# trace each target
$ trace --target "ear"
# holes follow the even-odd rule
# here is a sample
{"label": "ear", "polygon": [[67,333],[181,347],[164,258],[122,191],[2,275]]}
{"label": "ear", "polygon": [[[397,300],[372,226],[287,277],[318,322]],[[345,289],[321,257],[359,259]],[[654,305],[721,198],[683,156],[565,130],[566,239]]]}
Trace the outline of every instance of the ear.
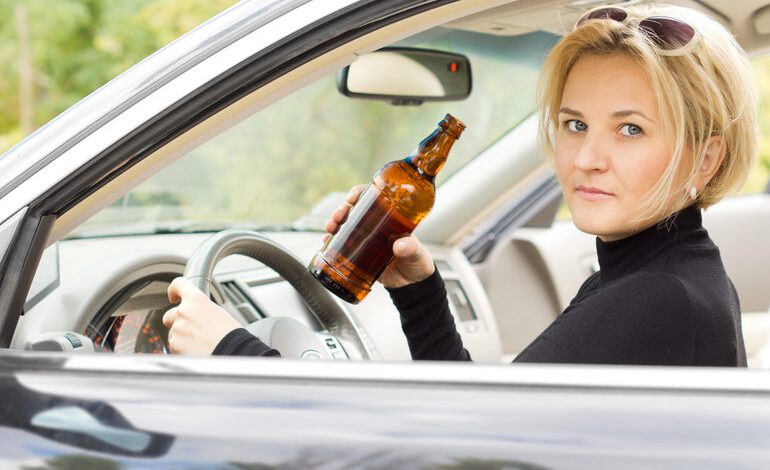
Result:
{"label": "ear", "polygon": [[718,171],[726,155],[726,149],[723,144],[722,136],[711,136],[708,141],[704,158],[697,172],[695,183],[698,191],[702,190],[715,175]]}

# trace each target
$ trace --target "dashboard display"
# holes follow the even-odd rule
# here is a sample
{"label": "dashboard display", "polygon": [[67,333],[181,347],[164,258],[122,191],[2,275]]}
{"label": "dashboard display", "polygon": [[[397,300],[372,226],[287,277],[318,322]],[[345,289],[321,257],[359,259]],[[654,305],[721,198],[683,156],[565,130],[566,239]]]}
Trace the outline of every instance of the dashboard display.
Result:
{"label": "dashboard display", "polygon": [[134,354],[139,353],[162,354],[169,353],[168,340],[168,330],[162,323],[163,315],[170,305],[161,308],[134,310],[128,311],[122,308],[101,321],[97,319],[86,327],[85,335],[91,338],[97,351],[113,352],[119,354]]}

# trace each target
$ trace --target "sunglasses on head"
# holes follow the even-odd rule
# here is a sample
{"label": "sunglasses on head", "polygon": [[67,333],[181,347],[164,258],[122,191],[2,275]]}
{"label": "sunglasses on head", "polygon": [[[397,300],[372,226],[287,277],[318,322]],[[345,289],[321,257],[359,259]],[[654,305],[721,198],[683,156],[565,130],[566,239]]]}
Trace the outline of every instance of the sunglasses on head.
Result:
{"label": "sunglasses on head", "polygon": [[[681,20],[675,18],[663,16],[652,16],[640,20],[638,24],[638,30],[654,43],[661,54],[673,56],[686,54],[692,51],[697,42],[699,35],[693,27]],[[610,20],[626,24],[625,23],[630,15],[628,11],[619,7],[599,7],[585,13],[578,21],[575,28],[591,20]]]}

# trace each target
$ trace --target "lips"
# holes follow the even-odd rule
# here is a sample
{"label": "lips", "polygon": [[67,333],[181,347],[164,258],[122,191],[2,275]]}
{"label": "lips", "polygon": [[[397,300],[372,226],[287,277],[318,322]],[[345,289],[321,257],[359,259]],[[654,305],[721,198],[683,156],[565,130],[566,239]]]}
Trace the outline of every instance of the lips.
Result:
{"label": "lips", "polygon": [[596,187],[586,186],[582,185],[578,185],[575,190],[577,195],[584,199],[592,201],[606,200],[610,198],[614,197],[614,194]]}

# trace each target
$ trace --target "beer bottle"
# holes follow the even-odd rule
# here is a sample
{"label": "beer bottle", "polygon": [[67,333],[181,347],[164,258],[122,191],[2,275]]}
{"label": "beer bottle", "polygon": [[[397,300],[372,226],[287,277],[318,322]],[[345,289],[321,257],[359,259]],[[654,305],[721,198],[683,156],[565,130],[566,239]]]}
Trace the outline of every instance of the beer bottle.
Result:
{"label": "beer bottle", "polygon": [[309,266],[310,273],[335,295],[350,303],[358,303],[368,294],[373,284],[393,258],[392,245],[396,239],[409,235],[432,208],[435,196],[434,178],[444,164],[450,149],[465,128],[461,121],[447,114],[434,131],[420,143],[413,153],[404,159],[387,163],[376,172],[371,183],[362,193],[338,233],[329,238],[311,260]]}

